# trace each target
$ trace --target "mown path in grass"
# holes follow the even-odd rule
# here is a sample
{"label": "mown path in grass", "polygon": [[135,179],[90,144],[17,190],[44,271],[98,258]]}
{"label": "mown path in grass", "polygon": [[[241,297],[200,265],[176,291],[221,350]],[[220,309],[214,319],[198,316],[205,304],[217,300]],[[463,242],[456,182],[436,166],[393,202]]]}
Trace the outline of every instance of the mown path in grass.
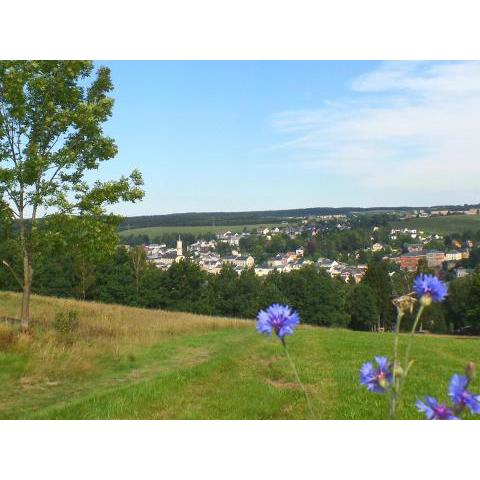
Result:
{"label": "mown path in grass", "polygon": [[[23,410],[22,418],[81,419],[252,419],[309,418],[302,391],[298,387],[279,343],[268,338],[259,336],[253,331],[227,329],[201,335],[181,337],[168,342],[163,342],[149,349],[144,358],[138,358],[135,365],[117,370],[114,379],[108,377],[92,381],[90,386],[84,385],[67,397],[61,395],[49,406],[42,408]],[[306,334],[303,343],[291,346],[292,356],[301,347],[297,366],[312,397],[316,412],[320,417],[325,409],[324,400],[328,400],[327,384],[321,381],[322,371],[318,349],[314,348],[314,338]]]}
{"label": "mown path in grass", "polygon": [[[3,386],[0,390],[0,418],[81,419],[302,419],[311,418],[303,396],[278,340],[258,335],[253,329],[223,329],[206,333],[173,337],[143,350],[131,358],[107,359],[95,375],[47,385],[21,385],[13,374],[0,376]],[[390,355],[393,337],[389,334],[381,335],[340,330],[303,327],[287,340],[290,352],[312,401],[317,418],[328,419],[376,419],[389,418],[385,397],[366,392],[358,383],[358,370],[361,364],[375,355]],[[415,398],[428,394],[447,400],[446,389],[451,375],[456,372],[461,373],[467,361],[472,360],[480,364],[480,340],[447,338],[417,337],[414,344],[413,357],[416,361],[407,385],[401,418],[421,418],[414,408]],[[0,361],[0,374],[8,366],[3,357]],[[473,388],[480,391],[478,379]]]}

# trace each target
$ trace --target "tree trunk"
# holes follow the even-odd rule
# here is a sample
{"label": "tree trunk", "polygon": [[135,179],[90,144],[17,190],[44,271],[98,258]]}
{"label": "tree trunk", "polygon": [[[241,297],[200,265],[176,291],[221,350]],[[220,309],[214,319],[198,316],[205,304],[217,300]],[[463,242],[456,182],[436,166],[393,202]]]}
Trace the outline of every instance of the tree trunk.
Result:
{"label": "tree trunk", "polygon": [[30,311],[29,313],[31,291],[32,277],[33,269],[29,257],[28,252],[24,250],[23,271],[23,288],[22,299],[21,322],[21,326],[22,330],[26,331],[29,327],[30,317]]}

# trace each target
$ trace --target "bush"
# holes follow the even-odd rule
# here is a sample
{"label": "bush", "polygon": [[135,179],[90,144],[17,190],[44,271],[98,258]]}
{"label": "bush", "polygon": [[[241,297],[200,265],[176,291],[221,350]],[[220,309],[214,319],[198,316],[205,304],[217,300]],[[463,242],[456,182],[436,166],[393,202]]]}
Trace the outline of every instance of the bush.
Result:
{"label": "bush", "polygon": [[55,316],[54,323],[54,327],[55,331],[63,335],[67,335],[75,331],[78,325],[77,314],[76,310],[71,310],[64,312],[58,312]]}

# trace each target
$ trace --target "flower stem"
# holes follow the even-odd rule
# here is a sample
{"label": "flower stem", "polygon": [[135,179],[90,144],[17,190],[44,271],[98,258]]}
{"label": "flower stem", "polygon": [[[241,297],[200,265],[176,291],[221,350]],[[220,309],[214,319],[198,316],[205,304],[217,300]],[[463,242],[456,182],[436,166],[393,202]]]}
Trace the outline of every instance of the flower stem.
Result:
{"label": "flower stem", "polygon": [[283,337],[281,339],[284,350],[289,361],[298,383],[301,387],[303,391],[306,401],[307,405],[314,420],[316,420],[316,417],[313,410],[309,397],[305,388],[303,384],[300,379],[298,372],[293,361],[290,356],[286,343]]}
{"label": "flower stem", "polygon": [[394,342],[394,351],[393,374],[393,389],[391,393],[390,416],[394,419],[396,416],[397,400],[399,399],[400,389],[400,380],[397,376],[398,364],[398,354],[399,338],[401,321],[404,315],[403,311],[399,308],[397,312],[397,317],[395,333]]}
{"label": "flower stem", "polygon": [[414,335],[425,306],[421,303],[414,322],[412,329],[410,333],[409,340],[407,344],[404,363],[404,378],[405,378],[408,372],[409,366],[408,361],[409,363],[409,358],[411,350],[413,338]]}

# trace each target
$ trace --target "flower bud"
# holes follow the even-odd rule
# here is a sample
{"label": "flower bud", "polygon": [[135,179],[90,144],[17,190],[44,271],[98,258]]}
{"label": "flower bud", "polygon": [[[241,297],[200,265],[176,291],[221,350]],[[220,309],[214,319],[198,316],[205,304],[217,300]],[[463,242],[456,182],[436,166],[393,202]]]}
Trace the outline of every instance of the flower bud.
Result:
{"label": "flower bud", "polygon": [[389,385],[389,383],[386,377],[382,376],[378,378],[378,384],[381,388],[386,389]]}
{"label": "flower bud", "polygon": [[432,298],[431,295],[427,294],[424,294],[420,299],[420,301],[421,305],[426,306],[430,306],[432,302]]}
{"label": "flower bud", "polygon": [[398,365],[395,369],[394,372],[394,376],[399,378],[403,376],[404,372],[404,371],[402,367]]}
{"label": "flower bud", "polygon": [[472,361],[470,361],[467,365],[465,369],[466,376],[470,379],[468,380],[472,380],[475,378],[476,374],[476,364]]}

